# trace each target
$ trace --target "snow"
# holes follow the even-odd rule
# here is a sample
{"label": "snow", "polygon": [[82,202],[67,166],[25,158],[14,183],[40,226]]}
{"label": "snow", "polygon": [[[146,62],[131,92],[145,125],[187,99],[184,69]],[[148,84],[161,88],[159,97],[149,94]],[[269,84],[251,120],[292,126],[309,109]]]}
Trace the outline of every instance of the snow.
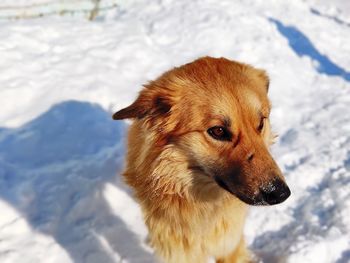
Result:
{"label": "snow", "polygon": [[[0,208],[2,212],[0,220],[0,234],[1,238],[0,243],[0,261],[6,263],[23,262],[25,258],[25,262],[39,262],[45,256],[45,262],[71,262],[69,255],[56,243],[52,237],[39,233],[31,228],[31,227],[21,215],[7,203],[0,201]],[[21,249],[24,248],[31,248],[29,249]]]}
{"label": "snow", "polygon": [[[267,70],[271,78],[270,95],[273,104],[272,124],[279,137],[272,150],[292,190],[292,196],[280,206],[251,208],[245,231],[248,245],[265,262],[294,262],[341,263],[350,262],[350,99],[350,25],[350,7],[347,1],[302,0],[290,1],[265,0],[223,1],[206,0],[202,1],[166,0],[153,2],[132,0],[119,2],[117,8],[93,22],[77,17],[46,17],[30,20],[0,21],[0,104],[0,262],[64,262],[155,262],[152,251],[146,244],[147,234],[138,205],[120,178],[124,160],[127,123],[110,121],[111,112],[131,103],[144,82],[153,79],[166,70],[204,55],[221,56],[250,63]],[[43,1],[31,0],[26,3],[40,3]],[[6,0],[2,5],[15,3]]]}

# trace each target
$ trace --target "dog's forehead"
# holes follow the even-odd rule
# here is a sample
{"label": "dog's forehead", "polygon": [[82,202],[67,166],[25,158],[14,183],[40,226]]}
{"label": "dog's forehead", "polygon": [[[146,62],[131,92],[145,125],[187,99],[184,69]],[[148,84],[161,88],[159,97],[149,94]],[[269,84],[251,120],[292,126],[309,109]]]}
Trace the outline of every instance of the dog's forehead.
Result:
{"label": "dog's forehead", "polygon": [[177,77],[177,80],[184,80],[192,86],[194,92],[201,92],[201,89],[207,93],[212,93],[211,95],[223,93],[230,93],[236,96],[248,89],[263,90],[267,92],[268,78],[263,70],[257,69],[249,65],[221,58],[219,59],[206,57],[197,60],[189,64],[187,64],[179,68],[174,72]]}
{"label": "dog's forehead", "polygon": [[178,112],[182,116],[188,118],[192,117],[192,122],[199,119],[192,116],[202,116],[217,115],[234,116],[241,115],[242,112],[255,118],[264,110],[267,117],[269,110],[269,103],[267,95],[268,78],[263,70],[256,69],[248,65],[222,58],[219,59],[215,58],[205,57],[167,72],[155,81],[150,84],[151,91],[159,94],[169,101],[172,105],[173,112]]}
{"label": "dog's forehead", "polygon": [[244,108],[248,108],[254,111],[258,111],[262,108],[263,104],[263,97],[261,96],[256,92],[252,89],[245,87],[241,87],[241,89],[240,89],[233,94],[237,100],[238,103],[235,103],[235,106],[243,107]]}
{"label": "dog's forehead", "polygon": [[248,87],[243,86],[236,89],[223,89],[222,92],[215,95],[208,96],[208,110],[215,115],[220,115],[226,118],[236,118],[251,115],[252,118],[256,118],[262,114],[267,116],[269,113],[269,104],[266,95],[263,95]]}
{"label": "dog's forehead", "polygon": [[249,76],[239,76],[238,78],[226,79],[221,81],[203,82],[206,85],[193,85],[190,89],[193,91],[189,94],[185,91],[185,96],[194,104],[199,103],[207,106],[208,109],[212,109],[213,111],[218,113],[235,114],[242,110],[256,112],[263,110],[269,110],[269,103],[265,87],[261,87],[262,83],[257,83],[254,79],[250,79]]}

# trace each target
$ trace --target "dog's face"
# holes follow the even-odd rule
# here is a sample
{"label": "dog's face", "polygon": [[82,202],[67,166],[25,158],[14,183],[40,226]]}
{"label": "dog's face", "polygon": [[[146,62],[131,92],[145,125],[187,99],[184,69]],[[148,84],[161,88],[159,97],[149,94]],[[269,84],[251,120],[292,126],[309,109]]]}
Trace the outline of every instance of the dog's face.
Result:
{"label": "dog's face", "polygon": [[246,65],[224,59],[203,58],[166,73],[146,87],[133,104],[115,114],[113,119],[137,118],[144,122],[146,128],[153,132],[157,138],[155,147],[160,147],[171,144],[183,153],[188,158],[188,168],[196,172],[197,176],[206,176],[218,185],[248,204],[255,205],[270,205],[283,202],[290,195],[290,191],[285,183],[281,172],[269,152],[268,147],[272,140],[269,121],[270,105],[267,97],[268,85],[268,79],[264,72]]}

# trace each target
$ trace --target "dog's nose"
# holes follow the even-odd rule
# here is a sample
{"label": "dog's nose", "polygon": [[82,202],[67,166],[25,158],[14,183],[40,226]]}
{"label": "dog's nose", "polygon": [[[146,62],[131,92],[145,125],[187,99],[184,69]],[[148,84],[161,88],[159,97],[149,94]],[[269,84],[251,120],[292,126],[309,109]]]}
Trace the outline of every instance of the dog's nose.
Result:
{"label": "dog's nose", "polygon": [[263,200],[267,203],[271,205],[280,203],[284,201],[289,197],[291,193],[289,188],[286,184],[285,182],[280,179],[276,179],[272,182],[271,182],[266,186],[261,188],[260,191],[261,196]]}

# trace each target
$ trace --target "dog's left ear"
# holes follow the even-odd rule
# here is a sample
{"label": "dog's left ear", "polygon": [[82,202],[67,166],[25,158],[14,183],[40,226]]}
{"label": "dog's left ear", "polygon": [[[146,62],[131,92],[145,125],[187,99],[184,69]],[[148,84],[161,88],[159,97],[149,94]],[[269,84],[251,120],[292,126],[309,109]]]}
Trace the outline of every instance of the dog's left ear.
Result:
{"label": "dog's left ear", "polygon": [[266,72],[266,71],[259,69],[258,77],[263,80],[266,93],[270,90],[269,89],[270,81],[268,76]]}
{"label": "dog's left ear", "polygon": [[169,99],[163,94],[158,93],[146,88],[146,89],[142,90],[137,99],[129,106],[117,112],[113,115],[113,119],[116,120],[127,119],[131,119],[136,118],[141,119],[147,116],[155,117],[161,115],[167,114],[171,108],[171,104]]}

